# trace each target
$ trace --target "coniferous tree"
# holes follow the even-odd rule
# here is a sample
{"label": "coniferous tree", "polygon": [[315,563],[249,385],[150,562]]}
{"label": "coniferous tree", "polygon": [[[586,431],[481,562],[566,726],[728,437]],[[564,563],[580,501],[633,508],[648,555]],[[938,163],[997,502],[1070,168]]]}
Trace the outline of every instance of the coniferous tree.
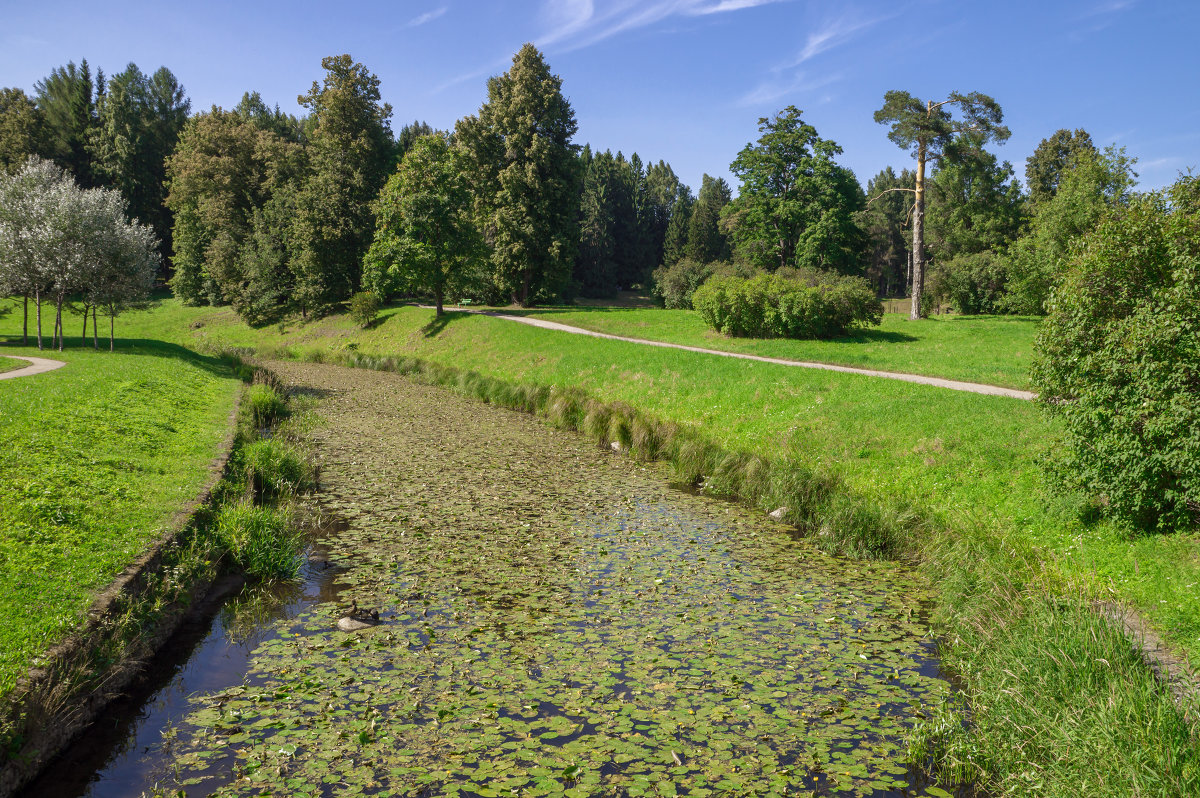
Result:
{"label": "coniferous tree", "polygon": [[660,160],[657,164],[652,164],[647,168],[645,180],[646,196],[644,209],[646,230],[648,235],[649,260],[654,267],[664,264],[667,233],[673,214],[675,204],[679,196],[680,181],[671,168],[665,161]]}
{"label": "coniferous tree", "polygon": [[398,163],[419,138],[437,133],[432,127],[422,120],[414,120],[413,122],[402,127],[396,138],[396,150],[395,156]]}
{"label": "coniferous tree", "polygon": [[128,203],[130,214],[145,223],[151,224],[167,252],[170,248],[172,220],[170,211],[166,207],[166,159],[173,151],[191,107],[183,88],[167,67],[160,67],[153,75],[147,76],[132,62],[126,70],[113,77],[99,103],[97,125],[90,131],[89,146],[95,171],[107,184],[120,191]]}
{"label": "coniferous tree", "polygon": [[613,206],[611,194],[614,189],[616,165],[610,151],[593,156],[589,146],[584,148],[580,160],[583,176],[581,197],[579,243],[573,273],[576,286],[582,296],[592,298],[614,297],[618,289],[617,266],[614,260],[615,248]]}
{"label": "coniferous tree", "polygon": [[296,212],[293,235],[297,253],[295,295],[302,312],[322,313],[360,288],[362,259],[369,247],[375,226],[372,205],[388,177],[395,147],[390,126],[391,106],[380,102],[379,78],[347,55],[325,57],[321,62],[326,74],[322,82],[314,82],[309,92],[298,97],[298,102],[310,111],[306,126],[309,173],[296,199]]}
{"label": "coniferous tree", "polygon": [[578,242],[579,160],[572,139],[577,130],[574,112],[561,91],[561,78],[552,74],[541,53],[531,44],[526,44],[516,55],[508,73],[488,80],[488,99],[477,115],[462,119],[456,127],[456,143],[463,151],[465,170],[471,181],[478,224],[490,247],[496,286],[523,307],[558,295],[570,277]]}
{"label": "coniferous tree", "polygon": [[685,256],[700,263],[707,263],[729,260],[731,255],[729,242],[720,225],[722,211],[731,200],[731,190],[724,178],[713,178],[705,173],[702,178],[702,186],[689,218]]}
{"label": "coniferous tree", "polygon": [[898,175],[889,165],[868,182],[867,195],[875,198],[867,208],[860,213],[860,223],[868,237],[867,272],[879,295],[887,297],[904,295],[909,281],[910,245],[906,231],[910,222],[912,201],[910,195],[915,183],[915,172],[905,169]]}
{"label": "coniferous tree", "polygon": [[96,185],[99,179],[93,168],[90,141],[91,133],[98,123],[97,106],[106,91],[103,72],[99,70],[94,82],[87,60],[83,59],[78,67],[71,61],[65,66],[52,69],[50,75],[35,84],[36,102],[44,117],[45,125],[42,152],[70,173],[85,187]]}
{"label": "coniferous tree", "polygon": [[671,206],[670,215],[664,236],[662,266],[670,266],[687,256],[687,246],[690,223],[696,200],[687,184],[679,183],[674,201]]}
{"label": "coniferous tree", "polygon": [[[917,162],[913,209],[912,260],[912,302],[911,319],[920,319],[924,312],[921,305],[926,263],[925,242],[925,185],[927,160],[940,160],[944,151],[958,133],[973,131],[981,145],[992,138],[1003,143],[1010,136],[1009,130],[1001,124],[1003,113],[994,99],[981,93],[962,94],[954,91],[946,100],[936,103],[931,100],[924,103],[906,92],[893,90],[885,93],[884,105],[874,113],[875,123],[891,125],[888,136],[895,144],[911,152]],[[962,119],[955,119],[946,107],[951,105],[960,107]]]}
{"label": "coniferous tree", "polygon": [[958,135],[946,148],[945,157],[931,179],[928,212],[928,242],[932,254],[939,259],[946,260],[962,255],[1006,248],[1019,235],[1024,213],[1024,199],[1010,162],[998,162],[996,155],[985,151],[977,134],[967,133]]}

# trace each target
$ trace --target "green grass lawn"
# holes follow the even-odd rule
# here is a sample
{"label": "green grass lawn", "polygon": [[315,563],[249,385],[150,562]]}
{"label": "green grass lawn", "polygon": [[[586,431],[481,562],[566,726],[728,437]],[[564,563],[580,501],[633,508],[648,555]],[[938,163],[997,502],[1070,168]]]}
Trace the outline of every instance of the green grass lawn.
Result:
{"label": "green grass lawn", "polygon": [[506,312],[534,317],[610,334],[776,358],[809,361],[923,375],[1023,389],[1028,388],[1028,373],[1037,323],[1033,318],[1002,316],[938,316],[915,322],[900,314],[886,313],[880,326],[855,331],[851,336],[832,340],[741,339],[724,336],[706,326],[697,313],[685,310],[602,308],[511,309]]}
{"label": "green grass lawn", "polygon": [[41,653],[77,627],[94,596],[165,531],[175,512],[198,494],[228,429],[227,423],[239,384],[226,365],[169,343],[120,341],[118,353],[71,347],[60,353],[17,346],[20,318],[0,319],[0,353],[39,355],[67,361],[65,368],[33,377],[0,381],[0,616],[0,696],[4,696]]}
{"label": "green grass lawn", "polygon": [[28,366],[29,365],[26,361],[14,359],[7,357],[0,357],[0,373],[20,369]]}

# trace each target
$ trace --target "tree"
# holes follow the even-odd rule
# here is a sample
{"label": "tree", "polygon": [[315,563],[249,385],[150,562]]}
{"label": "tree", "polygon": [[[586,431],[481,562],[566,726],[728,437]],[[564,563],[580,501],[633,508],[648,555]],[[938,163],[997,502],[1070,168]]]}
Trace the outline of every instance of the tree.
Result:
{"label": "tree", "polygon": [[1054,289],[1038,334],[1032,377],[1044,407],[1063,421],[1067,442],[1060,465],[1061,476],[1099,498],[1113,516],[1144,530],[1185,531],[1200,527],[1200,204],[1200,180],[1188,174],[1164,192],[1141,196],[1111,210],[1071,253],[1063,280]]}
{"label": "tree", "polygon": [[1007,161],[1000,163],[995,155],[985,150],[976,133],[960,133],[946,148],[945,156],[932,178],[927,212],[929,248],[936,258],[946,260],[959,256],[1006,248],[1018,235],[1023,222],[1025,202],[1011,164]]}
{"label": "tree", "polygon": [[96,173],[126,198],[131,216],[152,225],[166,252],[170,252],[172,215],[165,203],[167,192],[166,160],[174,149],[191,107],[184,90],[169,69],[161,67],[148,77],[132,62],[127,68],[109,81],[107,92],[99,100],[97,125],[90,131],[89,148]]}
{"label": "tree", "polygon": [[24,92],[17,88],[0,88],[0,172],[16,172],[30,156],[39,154],[44,134],[44,115]]}
{"label": "tree", "polygon": [[668,163],[661,160],[656,164],[652,164],[646,169],[645,184],[646,190],[645,209],[645,224],[649,239],[649,259],[654,267],[664,264],[666,240],[668,230],[680,192],[681,183]]}
{"label": "tree", "polygon": [[852,173],[833,160],[843,151],[835,142],[819,138],[814,127],[804,122],[796,106],[789,106],[771,118],[759,118],[760,137],[756,143],[747,144],[729,167],[742,182],[738,196],[728,208],[733,246],[742,258],[770,271],[785,266],[835,269],[842,272],[859,271],[864,237],[853,216],[864,205],[863,193]]}
{"label": "tree", "polygon": [[[890,123],[889,139],[902,148],[910,151],[918,162],[914,189],[912,262],[912,307],[910,318],[918,319],[922,317],[921,300],[926,260],[924,240],[925,210],[925,178],[927,160],[941,160],[945,149],[957,134],[969,131],[977,135],[980,145],[990,140],[1005,141],[1010,136],[1009,130],[1001,124],[1002,112],[998,104],[989,96],[976,92],[970,94],[952,93],[946,100],[936,103],[931,100],[924,103],[906,92],[893,90],[885,93],[884,106],[874,113],[876,124]],[[959,106],[962,119],[955,119],[946,108],[952,105]]]}
{"label": "tree", "polygon": [[466,274],[468,264],[482,252],[482,244],[471,218],[471,197],[465,178],[460,169],[459,156],[442,135],[432,134],[415,140],[382,191],[375,207],[378,225],[364,264],[364,283],[372,293],[382,298],[400,288],[434,295],[437,316],[442,316],[445,293]]}
{"label": "tree", "polygon": [[189,119],[167,164],[169,191],[166,202],[174,216],[173,240],[175,272],[171,280],[172,289],[182,301],[192,304],[229,301],[243,318],[254,323],[265,320],[262,293],[276,293],[246,272],[243,251],[252,231],[255,210],[263,207],[277,192],[291,191],[303,173],[303,155],[299,146],[278,136],[271,115],[257,117],[238,111],[228,112],[217,107]]}
{"label": "tree", "polygon": [[915,172],[905,169],[898,175],[891,167],[887,167],[868,182],[866,194],[875,198],[860,214],[860,224],[867,237],[867,273],[880,296],[888,297],[900,295],[909,281],[910,251],[905,232],[909,220],[911,204],[907,196],[915,187]]}
{"label": "tree", "polygon": [[722,210],[731,202],[731,189],[723,178],[713,178],[705,173],[702,177],[702,185],[696,202],[691,211],[688,222],[685,256],[700,263],[706,263],[729,260],[731,252],[727,237],[721,228]]}
{"label": "tree", "polygon": [[432,135],[438,132],[424,121],[414,120],[413,122],[404,126],[396,137],[396,159],[402,159],[416,141],[423,136]]}
{"label": "tree", "polygon": [[1008,312],[1039,315],[1045,313],[1051,290],[1062,274],[1064,264],[1074,243],[1095,228],[1096,224],[1113,209],[1126,205],[1131,201],[1134,182],[1137,176],[1133,169],[1135,160],[1126,156],[1123,151],[1110,146],[1102,153],[1085,150],[1078,152],[1060,178],[1055,194],[1035,206],[1028,232],[1014,243],[1009,252],[1011,264],[1006,296],[1001,303]]}
{"label": "tree", "polygon": [[23,167],[10,175],[0,171],[0,295],[21,295],[24,299],[23,338],[28,343],[28,298],[34,298],[37,317],[37,346],[42,349],[41,299],[49,287],[49,279],[44,269],[43,256],[57,245],[56,232],[50,224],[50,201],[59,186],[70,178],[54,163],[33,157]]}
{"label": "tree", "polygon": [[105,94],[105,83],[103,72],[99,70],[94,82],[87,60],[83,59],[78,67],[71,61],[65,67],[53,68],[49,76],[35,84],[37,106],[44,116],[45,124],[42,153],[70,172],[81,185],[88,187],[96,185],[99,179],[93,167],[90,140],[91,134],[98,122],[97,105]]}
{"label": "tree", "polygon": [[476,216],[481,230],[490,247],[496,285],[524,307],[557,294],[568,280],[578,241],[579,164],[572,138],[577,130],[574,112],[561,91],[561,78],[551,74],[542,54],[531,44],[525,44],[516,55],[508,73],[488,80],[488,99],[476,116],[465,117],[456,126],[457,145],[462,147],[466,172],[471,178]]}
{"label": "tree", "polygon": [[669,267],[686,257],[689,226],[696,200],[689,187],[685,184],[679,183],[677,190],[675,200],[672,204],[663,242],[662,265]]}
{"label": "tree", "polygon": [[573,274],[575,282],[581,295],[587,297],[614,297],[618,289],[617,266],[614,260],[616,245],[614,233],[613,204],[611,198],[614,182],[615,160],[609,151],[593,157],[589,147],[582,154],[583,185],[581,199],[579,241]]}
{"label": "tree", "polygon": [[379,78],[347,55],[324,57],[321,65],[327,72],[322,82],[314,81],[309,92],[296,100],[310,111],[307,156],[312,167],[296,200],[295,237],[298,250],[295,293],[303,311],[323,312],[333,304],[346,299],[360,287],[362,259],[370,245],[375,224],[372,207],[391,170],[394,147],[389,120],[392,112],[390,105],[380,102]]}
{"label": "tree", "polygon": [[1026,179],[1030,204],[1035,206],[1052,198],[1057,192],[1064,173],[1071,167],[1077,156],[1084,154],[1096,155],[1097,151],[1089,134],[1084,129],[1077,129],[1073,132],[1066,129],[1060,129],[1051,136],[1042,140],[1026,162]]}
{"label": "tree", "polygon": [[0,176],[0,265],[0,286],[7,292],[33,293],[38,306],[38,346],[42,348],[40,301],[44,293],[53,297],[56,308],[54,341],[61,351],[63,344],[62,310],[69,294],[82,293],[90,304],[104,304],[114,316],[122,303],[147,295],[157,262],[157,242],[151,230],[126,221],[127,208],[123,199],[116,191],[100,189],[81,190],[70,176],[49,162],[31,158],[23,169],[11,176]]}

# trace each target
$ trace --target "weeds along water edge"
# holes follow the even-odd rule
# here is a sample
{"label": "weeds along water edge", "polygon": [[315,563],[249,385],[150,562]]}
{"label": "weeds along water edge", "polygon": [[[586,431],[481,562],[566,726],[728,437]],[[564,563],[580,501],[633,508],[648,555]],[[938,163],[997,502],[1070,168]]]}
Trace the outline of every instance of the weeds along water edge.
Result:
{"label": "weeds along water edge", "polygon": [[[478,400],[543,417],[553,425],[582,432],[600,443],[636,458],[665,460],[679,483],[771,513],[814,538],[822,549],[848,557],[903,559],[934,584],[938,595],[935,619],[946,666],[963,677],[965,690],[915,727],[909,743],[910,757],[954,781],[971,781],[999,795],[1200,795],[1200,749],[1196,744],[1196,706],[1177,706],[1119,627],[1096,612],[1098,602],[1108,599],[1095,584],[1066,580],[1043,552],[985,524],[953,529],[915,506],[888,506],[856,494],[837,477],[796,459],[770,460],[758,455],[729,451],[705,439],[701,431],[649,416],[626,404],[600,402],[574,386],[515,383],[415,357],[311,351],[299,359],[393,372],[455,390]],[[259,357],[296,359],[289,350],[263,350]]]}

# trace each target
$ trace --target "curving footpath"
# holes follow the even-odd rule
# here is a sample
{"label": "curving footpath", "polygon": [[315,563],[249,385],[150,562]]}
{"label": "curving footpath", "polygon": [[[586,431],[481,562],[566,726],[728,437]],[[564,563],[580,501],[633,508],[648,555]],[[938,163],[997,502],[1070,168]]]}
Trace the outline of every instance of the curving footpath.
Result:
{"label": "curving footpath", "polygon": [[541,328],[649,346],[676,349],[698,353],[763,362],[780,365],[825,370],[897,380],[980,394],[1001,396],[1025,400],[1036,399],[1036,393],[990,385],[958,381],[920,375],[875,370],[812,362],[782,359],[696,347],[687,345],[612,335],[545,320],[511,315],[493,311],[455,308],[456,311],[474,313],[526,324]]}
{"label": "curving footpath", "polygon": [[14,359],[28,361],[31,365],[26,367],[0,373],[0,380],[36,375],[58,369],[66,365],[63,361],[34,357],[18,356],[3,356]]}

